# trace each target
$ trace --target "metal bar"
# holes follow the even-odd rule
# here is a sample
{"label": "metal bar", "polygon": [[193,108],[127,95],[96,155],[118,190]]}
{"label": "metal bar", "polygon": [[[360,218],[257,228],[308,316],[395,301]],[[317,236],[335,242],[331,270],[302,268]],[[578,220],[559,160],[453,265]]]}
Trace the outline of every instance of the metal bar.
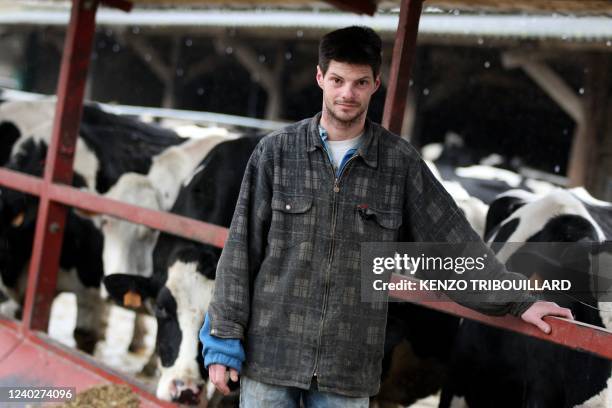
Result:
{"label": "metal bar", "polygon": [[60,344],[43,333],[34,332],[30,332],[26,339],[33,344],[39,346],[49,353],[68,361],[70,365],[89,372],[115,384],[127,384],[138,397],[141,403],[150,406],[159,407],[176,408],[176,404],[170,402],[157,399],[152,392],[147,391],[148,387],[147,384],[141,383],[134,377],[120,373],[109,367],[103,365],[99,363],[92,357],[80,352],[72,350]]}
{"label": "metal bar", "polygon": [[328,3],[339,9],[356,13],[361,14],[365,14],[373,16],[376,10],[376,3],[371,0],[324,0]]}
{"label": "metal bar", "polygon": [[32,195],[39,196],[41,195],[43,182],[41,178],[11,170],[0,167],[0,186],[19,191]]}
{"label": "metal bar", "polygon": [[149,391],[151,387],[134,378],[116,371],[98,362],[92,357],[63,345],[42,333],[30,331],[19,333],[17,323],[10,320],[0,319],[0,346],[2,346],[0,354],[0,385],[7,386],[16,382],[23,386],[32,386],[42,384],[49,386],[66,386],[75,387],[78,393],[93,386],[106,383],[127,384],[138,397],[142,408],[165,407],[177,407],[169,402],[159,400]]}
{"label": "metal bar", "polygon": [[390,131],[399,135],[401,132],[406,102],[409,86],[411,69],[416,48],[417,35],[423,0],[402,0],[400,8],[400,15],[394,45],[388,85],[383,115],[382,125]]}
{"label": "metal bar", "polygon": [[[51,184],[47,189],[48,196],[51,201],[75,207],[90,213],[111,215],[132,222],[137,223],[182,237],[209,244],[222,248],[227,237],[228,230],[223,227],[170,213],[148,209],[104,197],[65,185]],[[40,178],[6,169],[0,167],[0,186],[4,186],[33,195],[39,196],[43,186],[43,182]]]}
{"label": "metal bar", "polygon": [[73,175],[73,163],[77,133],[80,125],[83,97],[95,30],[95,17],[97,6],[97,0],[73,0],[70,23],[67,30],[57,92],[58,98],[51,141],[47,154],[44,176],[39,203],[37,222],[24,305],[23,326],[24,330],[37,330],[46,331],[52,302],[55,295],[56,283],[66,215],[66,207],[50,201],[48,194],[48,187],[53,181],[70,183]]}
{"label": "metal bar", "polygon": [[79,190],[69,186],[55,185],[49,186],[49,196],[51,200],[82,209],[94,213],[105,213],[132,222],[141,224],[190,239],[210,244],[222,248],[227,237],[228,229],[216,225],[199,221],[174,214],[157,211],[124,203]]}
{"label": "metal bar", "polygon": [[[268,120],[210,112],[185,110],[183,109],[170,109],[150,107],[96,103],[100,107],[107,112],[119,115],[135,115],[133,116],[145,115],[155,118],[159,118],[178,119],[196,123],[203,123],[221,125],[227,125],[268,130],[276,130],[284,127],[290,124],[290,122]],[[50,95],[8,89],[0,87],[0,95],[8,100],[36,100],[48,97]]]}
{"label": "metal bar", "polygon": [[[403,291],[398,289],[388,292],[391,297],[413,303],[499,328],[512,331],[568,347],[575,350],[591,353],[604,358],[612,360],[612,332],[602,328],[575,321],[550,316],[545,318],[546,322],[550,324],[552,329],[550,334],[545,334],[533,325],[524,322],[520,319],[512,316],[488,316],[462,306],[450,300],[446,295],[441,292],[418,290]],[[397,283],[403,280],[417,281],[413,278],[394,274],[391,278],[391,282]]]}
{"label": "metal bar", "polygon": [[121,0],[101,0],[102,4],[114,8],[116,8],[125,12],[129,12],[131,11],[133,7],[133,3],[131,1]]}

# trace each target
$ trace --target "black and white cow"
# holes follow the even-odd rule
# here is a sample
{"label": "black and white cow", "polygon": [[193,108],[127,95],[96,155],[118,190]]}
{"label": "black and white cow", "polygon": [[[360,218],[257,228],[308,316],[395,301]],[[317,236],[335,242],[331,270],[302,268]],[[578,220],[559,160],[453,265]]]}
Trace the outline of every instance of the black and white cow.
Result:
{"label": "black and white cow", "polygon": [[512,161],[507,160],[498,154],[491,154],[487,156],[475,149],[465,146],[462,138],[458,135],[451,133],[446,136],[445,143],[434,143],[423,146],[421,153],[431,167],[435,167],[440,179],[446,182],[456,182],[461,185],[470,196],[475,197],[488,205],[495,200],[498,195],[512,189],[519,189],[539,194],[545,194],[551,191],[555,186],[548,182],[534,179],[518,174],[519,166]]}
{"label": "black and white cow", "polygon": [[[169,211],[173,205],[184,180],[192,173],[204,157],[218,144],[237,137],[223,128],[191,128],[190,132],[195,138],[175,146],[171,146],[153,158],[153,164],[146,175],[135,173],[124,173],[114,185],[103,196],[127,203],[159,211]],[[153,274],[153,252],[159,233],[155,230],[106,215],[93,216],[100,227],[104,237],[103,260],[105,275],[129,272],[140,276],[149,277]],[[145,309],[136,312],[133,335],[128,350],[132,352],[140,352],[146,348],[144,339],[146,334],[145,313],[149,311]],[[148,363],[142,368],[142,374],[152,376],[157,370],[157,357],[154,351],[150,356]],[[107,297],[103,286],[103,297]]]}
{"label": "black and white cow", "polygon": [[[213,292],[217,260],[220,255],[220,249],[161,232],[154,250],[154,268],[152,277],[138,276],[134,274],[116,274],[105,277],[105,285],[110,295],[121,304],[128,293],[133,292],[153,302],[158,326],[156,343],[161,363],[161,376],[157,388],[157,395],[160,399],[196,404],[205,400],[201,395],[208,375],[204,368],[201,354],[202,346],[198,340],[198,335]],[[247,161],[260,138],[253,135],[223,142],[212,149],[180,191],[171,212],[225,227],[230,225]]]}
{"label": "black and white cow", "polygon": [[[191,175],[198,165],[215,146],[222,142],[236,138],[225,129],[213,128],[206,136],[191,140],[176,146],[172,146],[153,158],[153,163],[147,175],[126,172],[104,195],[109,198],[159,211],[169,211],[174,204],[183,182]],[[153,249],[157,240],[157,232],[141,225],[131,223],[105,215],[100,215],[104,239],[104,251],[103,255],[105,275],[129,272],[140,276],[151,277],[153,270]]]}
{"label": "black and white cow", "polygon": [[[166,147],[185,141],[173,132],[107,113],[94,106],[85,105],[77,142],[74,165],[75,173],[72,185],[94,191],[103,192],[116,181],[121,174],[128,171],[146,173],[151,165],[152,157]],[[75,337],[78,347],[91,353],[97,340],[103,336],[104,320],[99,292],[102,275],[102,235],[89,220],[80,217],[70,209],[68,215],[60,263],[62,267],[58,276],[58,290],[74,291],[77,296],[78,310]],[[48,99],[34,102],[7,102],[0,104],[0,129],[7,132],[0,135],[0,139],[11,151],[5,164],[12,169],[41,177],[52,128],[55,100]],[[22,300],[27,279],[27,271],[33,239],[38,199],[4,188],[0,188],[0,270],[2,289],[17,302]]]}
{"label": "black and white cow", "polygon": [[484,157],[475,150],[464,146],[463,141],[458,135],[450,134],[444,143],[434,143],[427,145],[422,148],[423,157],[434,174],[453,198],[472,226],[482,238],[484,234],[488,206],[500,194],[512,189],[520,189],[539,194],[549,193],[555,186],[548,182],[525,177],[515,172],[515,168],[500,156],[495,154]]}
{"label": "black and white cow", "polygon": [[[612,204],[593,199],[584,189],[559,190],[540,196],[521,191],[507,192],[492,203],[488,216],[487,241],[499,258],[508,268],[536,280],[563,279],[571,280],[573,291],[565,295],[553,292],[542,292],[543,297],[571,309],[577,320],[596,326],[612,329],[612,303],[602,301],[592,289],[598,284],[605,290],[610,290],[609,280],[612,274],[612,253],[609,242],[612,238]],[[442,394],[440,407],[524,407],[561,408],[566,407],[603,408],[612,406],[612,362],[608,360],[540,340],[500,330],[467,320],[460,326],[453,352],[451,374]],[[528,243],[538,243],[542,248],[535,251]]]}
{"label": "black and white cow", "polygon": [[[98,339],[103,335],[104,320],[103,305],[98,301],[100,284],[103,274],[101,254],[102,248],[102,235],[92,222],[81,218],[70,209],[66,222],[66,232],[60,259],[61,272],[58,276],[57,291],[75,292],[78,306],[76,327],[74,331],[74,338],[79,349],[92,353]],[[4,292],[18,305],[22,304],[27,284],[27,270],[32,249],[38,205],[38,198],[8,189],[2,189],[0,204],[0,241],[2,248],[0,255],[0,283]],[[45,157],[47,149],[43,143],[29,140],[22,144],[23,149],[10,159],[5,167],[38,176],[42,174],[43,164],[41,158]],[[74,187],[86,187],[86,183],[80,175],[76,174],[73,180]]]}

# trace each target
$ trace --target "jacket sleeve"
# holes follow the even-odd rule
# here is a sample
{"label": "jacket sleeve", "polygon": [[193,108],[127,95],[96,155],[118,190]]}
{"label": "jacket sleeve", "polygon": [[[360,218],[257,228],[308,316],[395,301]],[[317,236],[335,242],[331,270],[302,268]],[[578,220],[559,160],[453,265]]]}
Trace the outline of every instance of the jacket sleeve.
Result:
{"label": "jacket sleeve", "polygon": [[199,338],[203,345],[202,355],[203,355],[205,368],[212,364],[219,364],[236,369],[240,373],[243,361],[245,360],[245,355],[243,347],[240,340],[236,339],[229,339],[219,338],[210,334],[210,319],[206,313],[204,324],[199,333]]}
{"label": "jacket sleeve", "polygon": [[214,294],[208,310],[211,329],[210,334],[220,338],[230,338],[243,339],[250,312],[250,302],[252,283],[263,260],[271,216],[271,169],[272,161],[265,158],[265,137],[256,147],[247,165],[226,242],[218,262]]}
{"label": "jacket sleeve", "polygon": [[[406,199],[404,205],[404,225],[401,240],[419,242],[433,242],[455,244],[457,249],[452,249],[452,255],[486,256],[486,266],[483,270],[473,269],[462,274],[458,274],[451,270],[445,273],[439,271],[419,278],[432,279],[453,279],[514,280],[527,279],[522,275],[507,271],[504,265],[497,260],[493,252],[473,229],[453,199],[436,178],[423,160],[418,158],[409,177],[406,178]],[[456,302],[485,314],[494,315],[510,314],[519,316],[534,303],[537,299],[526,291],[501,291],[473,292],[468,296],[464,291],[447,291],[447,295]]]}

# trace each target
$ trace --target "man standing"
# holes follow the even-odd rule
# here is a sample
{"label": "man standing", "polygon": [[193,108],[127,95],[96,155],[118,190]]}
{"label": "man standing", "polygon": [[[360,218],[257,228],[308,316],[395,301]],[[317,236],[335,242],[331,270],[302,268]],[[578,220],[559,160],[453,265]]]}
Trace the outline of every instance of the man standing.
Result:
{"label": "man standing", "polygon": [[[251,157],[246,170],[227,241],[217,268],[216,288],[200,337],[204,345],[203,353],[211,380],[221,392],[228,393],[226,371],[235,382],[241,370],[241,407],[299,407],[301,398],[306,407],[368,407],[368,397],[378,392],[387,312],[386,304],[360,302],[360,243],[365,242],[396,242],[401,241],[457,243],[474,242],[490,253],[455,204],[410,144],[366,118],[369,101],[380,85],[381,40],[373,30],[365,27],[349,27],[326,34],[320,42],[316,80],[323,92],[323,112],[271,134],[262,140]],[[483,313],[516,315],[548,332],[550,328],[541,317],[548,314],[571,318],[571,312],[549,302],[536,302],[528,293],[522,293],[518,302],[470,304]],[[509,273],[496,260],[486,273],[488,278],[520,279],[517,275]]]}

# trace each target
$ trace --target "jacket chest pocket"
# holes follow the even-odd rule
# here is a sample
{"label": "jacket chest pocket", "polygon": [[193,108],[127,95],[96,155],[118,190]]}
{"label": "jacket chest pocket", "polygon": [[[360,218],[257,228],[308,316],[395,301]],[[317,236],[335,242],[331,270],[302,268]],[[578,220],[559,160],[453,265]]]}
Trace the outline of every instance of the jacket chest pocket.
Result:
{"label": "jacket chest pocket", "polygon": [[402,214],[398,211],[389,211],[382,210],[372,207],[362,205],[355,208],[355,223],[358,235],[362,237],[362,241],[379,242],[390,242],[397,241],[399,228],[402,224]]}
{"label": "jacket chest pocket", "polygon": [[272,247],[281,248],[288,248],[311,239],[315,223],[315,212],[313,209],[313,196],[287,194],[283,193],[275,192],[271,203],[272,213],[272,219],[270,229],[268,236],[268,242]]}

